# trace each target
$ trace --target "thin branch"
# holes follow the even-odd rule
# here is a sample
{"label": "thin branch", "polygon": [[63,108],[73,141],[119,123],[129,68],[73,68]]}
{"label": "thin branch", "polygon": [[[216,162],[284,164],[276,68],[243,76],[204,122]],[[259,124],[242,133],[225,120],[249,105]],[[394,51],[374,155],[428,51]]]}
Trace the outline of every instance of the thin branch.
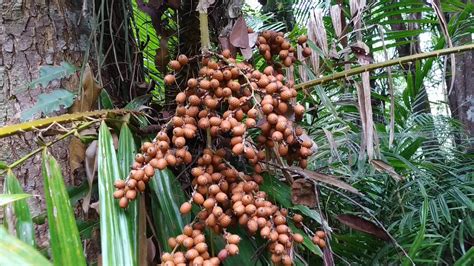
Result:
{"label": "thin branch", "polygon": [[126,113],[137,112],[130,110],[119,109],[115,110],[104,110],[74,113],[70,114],[66,114],[58,116],[46,118],[28,122],[17,124],[10,125],[0,128],[0,138],[2,138],[23,132],[35,130],[41,128],[47,127],[52,124],[56,123],[60,124],[63,123],[67,123],[75,121],[81,121],[91,117],[98,117],[112,113]]}
{"label": "thin branch", "polygon": [[[9,165],[8,165],[7,169],[11,170],[39,152],[40,152],[44,149],[49,147],[58,142],[68,137],[69,136],[74,134],[88,127],[97,122],[98,121],[90,121],[82,124],[73,129],[72,129],[58,138],[41,146],[24,156],[18,160]],[[5,171],[0,172],[0,175],[4,173]]]}
{"label": "thin branch", "polygon": [[423,53],[412,55],[390,60],[384,62],[376,63],[358,67],[345,71],[339,72],[320,78],[312,80],[295,85],[295,89],[303,89],[335,80],[344,78],[366,72],[381,68],[383,68],[394,65],[399,65],[410,62],[424,59],[433,57],[437,57],[450,54],[459,53],[467,51],[474,50],[474,44],[470,44],[466,45],[450,48],[442,49],[430,52]]}

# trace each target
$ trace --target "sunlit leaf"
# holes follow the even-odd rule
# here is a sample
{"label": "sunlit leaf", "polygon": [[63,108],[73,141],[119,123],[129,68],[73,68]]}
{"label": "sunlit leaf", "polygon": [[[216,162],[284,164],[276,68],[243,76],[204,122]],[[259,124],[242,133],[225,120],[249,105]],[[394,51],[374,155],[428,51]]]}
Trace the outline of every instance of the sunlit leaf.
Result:
{"label": "sunlit leaf", "polygon": [[23,266],[36,265],[47,266],[52,264],[35,249],[31,246],[18,239],[11,235],[0,225],[0,265],[25,265]]}

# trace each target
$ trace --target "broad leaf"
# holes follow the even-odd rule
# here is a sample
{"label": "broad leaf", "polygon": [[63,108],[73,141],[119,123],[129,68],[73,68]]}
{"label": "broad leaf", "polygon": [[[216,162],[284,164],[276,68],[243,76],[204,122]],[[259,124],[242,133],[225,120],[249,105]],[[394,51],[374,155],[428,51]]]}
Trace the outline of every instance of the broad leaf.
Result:
{"label": "broad leaf", "polygon": [[64,89],[58,89],[49,93],[45,93],[38,95],[35,105],[21,114],[21,121],[26,121],[32,119],[35,114],[43,113],[47,115],[60,110],[61,106],[65,108],[70,107],[73,103],[76,95]]}
{"label": "broad leaf", "polygon": [[50,244],[55,265],[86,265],[86,261],[83,252],[83,248],[81,242],[74,215],[66,188],[64,182],[60,167],[54,157],[50,155],[46,149],[43,152],[42,169],[42,173],[44,180],[44,187],[50,236]]}
{"label": "broad leaf", "polygon": [[[24,242],[32,246],[36,245],[35,244],[35,240],[33,224],[31,215],[29,207],[26,199],[18,200],[13,202],[13,206],[16,219],[16,229],[17,237]],[[10,169],[7,173],[5,185],[6,192],[10,194],[20,194],[24,193],[18,180],[14,174]]]}
{"label": "broad leaf", "polygon": [[[132,163],[134,162],[134,157],[136,153],[136,148],[131,131],[125,122],[122,126],[120,133],[118,149],[117,156],[121,174],[121,179],[125,179],[130,171]],[[140,219],[145,219],[145,217],[139,217],[139,204],[141,200],[141,195],[137,195],[136,200],[130,202],[128,206],[126,211],[126,215],[128,220],[130,240],[132,247],[132,251],[134,255],[133,259],[138,266],[140,257],[139,251],[146,250],[146,247],[139,247],[139,240],[140,232],[142,235],[145,228],[139,228],[140,223]]]}
{"label": "broad leaf", "polygon": [[0,265],[39,265],[44,266],[53,265],[34,248],[13,236],[12,236],[0,225]]}
{"label": "broad leaf", "polygon": [[120,179],[121,173],[116,154],[114,149],[112,136],[105,122],[102,122],[99,131],[98,162],[98,183],[99,191],[100,213],[101,248],[103,265],[135,265],[133,258],[132,244],[130,243],[129,228],[127,217],[125,211],[118,206],[118,202],[113,198],[114,185],[114,181]]}

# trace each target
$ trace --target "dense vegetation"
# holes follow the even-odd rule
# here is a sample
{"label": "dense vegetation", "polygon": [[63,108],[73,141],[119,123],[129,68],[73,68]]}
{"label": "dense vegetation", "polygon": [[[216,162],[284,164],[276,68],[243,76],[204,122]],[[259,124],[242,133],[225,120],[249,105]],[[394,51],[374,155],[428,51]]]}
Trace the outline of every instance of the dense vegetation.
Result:
{"label": "dense vegetation", "polygon": [[[408,0],[356,1],[259,1],[262,7],[231,1],[131,1],[95,1],[91,15],[93,23],[89,50],[80,66],[67,61],[57,66],[41,66],[38,79],[26,85],[29,89],[80,76],[79,93],[61,89],[38,95],[35,106],[19,115],[21,122],[0,128],[0,138],[6,138],[32,131],[37,138],[37,148],[15,161],[1,163],[4,193],[0,195],[0,208],[4,209],[0,236],[0,265],[79,265],[92,264],[115,265],[181,264],[202,265],[267,265],[271,264],[322,265],[422,264],[471,265],[474,261],[473,237],[474,233],[474,147],[472,127],[472,98],[468,98],[469,84],[460,82],[472,71],[473,2],[453,0],[425,2]],[[25,193],[15,171],[40,153],[46,208],[38,212],[28,205],[30,194]],[[64,145],[76,167],[84,172],[79,184],[65,184],[63,175],[64,168],[49,151],[52,146]],[[38,245],[38,227],[47,222],[49,238],[46,244]],[[64,107],[69,108],[69,114],[59,114]],[[464,95],[463,104],[458,104],[459,95]],[[33,121],[39,115],[51,117]]]}

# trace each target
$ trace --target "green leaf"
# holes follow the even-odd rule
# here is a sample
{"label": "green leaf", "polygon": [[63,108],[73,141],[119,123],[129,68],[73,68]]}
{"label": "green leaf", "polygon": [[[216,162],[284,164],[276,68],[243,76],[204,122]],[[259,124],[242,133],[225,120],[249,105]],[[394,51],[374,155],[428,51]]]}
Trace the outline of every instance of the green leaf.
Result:
{"label": "green leaf", "polygon": [[130,110],[134,110],[139,111],[140,108],[151,100],[151,95],[147,94],[145,95],[139,96],[135,98],[127,104],[124,108],[125,109]]}
{"label": "green leaf", "polygon": [[471,247],[464,255],[455,262],[454,266],[460,266],[469,265],[473,265],[474,263],[474,247]]}
{"label": "green leaf", "polygon": [[[13,202],[13,206],[16,219],[16,229],[17,237],[24,242],[32,246],[36,245],[35,244],[34,229],[31,215],[29,207],[26,199]],[[11,170],[9,170],[6,177],[5,182],[5,188],[8,194],[23,194],[24,192],[20,185],[20,184],[16,177]]]}
{"label": "green leaf", "polygon": [[100,208],[100,223],[101,239],[102,265],[134,265],[132,246],[130,239],[128,221],[125,211],[119,207],[117,201],[113,198],[114,185],[114,181],[120,179],[121,173],[116,154],[114,148],[111,134],[105,122],[102,122],[99,130],[98,159],[98,184]]}
{"label": "green leaf", "polygon": [[[155,176],[150,180],[149,185],[152,195],[152,205],[154,213],[156,229],[162,243],[162,245],[165,249],[169,249],[167,243],[167,239],[172,236],[176,236],[180,234],[185,224],[189,223],[190,219],[189,215],[182,217],[179,210],[180,204],[185,201],[185,197],[180,185],[173,174],[169,169],[155,171]],[[156,222],[161,221],[160,224]]]}
{"label": "green leaf", "polygon": [[[414,260],[417,254],[419,249],[423,243],[423,241],[425,238],[426,225],[427,221],[428,211],[428,201],[425,197],[425,199],[422,205],[420,216],[420,221],[421,221],[419,230],[414,242],[413,243],[409,251],[408,256],[413,260]],[[402,265],[407,266],[411,264],[410,260],[407,258],[405,258]]]}
{"label": "green leaf", "polygon": [[52,265],[48,260],[35,249],[31,246],[23,242],[15,237],[10,235],[1,225],[0,228],[0,265],[20,265],[24,266],[31,265],[38,265],[45,266]]}
{"label": "green leaf", "polygon": [[67,62],[61,62],[60,66],[51,66],[49,65],[41,66],[39,70],[39,78],[31,82],[28,86],[28,87],[33,88],[38,84],[42,86],[42,87],[46,87],[49,83],[49,82],[53,80],[62,78],[67,77],[76,72],[77,70],[75,66]]}
{"label": "green leaf", "polygon": [[64,182],[60,167],[54,157],[50,155],[46,149],[43,152],[42,169],[42,173],[44,180],[44,187],[47,211],[50,236],[50,244],[55,265],[86,265],[86,261],[84,255],[79,233],[77,228],[73,210],[70,204],[69,197]]}
{"label": "green leaf", "polygon": [[266,192],[270,199],[286,208],[292,207],[291,196],[291,190],[289,186],[276,178],[271,176],[268,174],[263,174],[264,182],[260,186],[260,190]]}
{"label": "green leaf", "polygon": [[38,99],[34,106],[27,110],[21,113],[21,121],[26,121],[32,119],[35,114],[42,113],[48,115],[56,111],[59,111],[61,106],[65,108],[70,107],[73,103],[76,95],[64,89],[58,89],[49,93],[45,93],[38,95]]}
{"label": "green leaf", "polygon": [[106,90],[101,90],[101,92],[99,96],[102,109],[113,109],[114,107],[114,106],[109,94],[108,94]]}
{"label": "green leaf", "polygon": [[318,212],[315,211],[306,206],[302,205],[296,205],[293,207],[290,208],[293,209],[298,210],[302,213],[308,217],[309,217],[320,224],[322,224],[321,218]]}
{"label": "green leaf", "polygon": [[0,161],[0,169],[3,169],[1,170],[6,169],[8,168],[8,164],[6,162],[2,161]]}
{"label": "green leaf", "polygon": [[[121,179],[125,179],[130,171],[132,163],[134,162],[134,157],[136,153],[136,148],[131,131],[125,122],[122,126],[120,133],[117,157],[120,169],[121,175]],[[138,245],[139,237],[139,208],[138,210],[141,195],[137,195],[136,200],[130,202],[128,206],[126,211],[126,215],[128,220],[130,241],[132,247],[132,251],[134,255],[133,259],[138,266],[139,264],[139,252],[140,250]]]}
{"label": "green leaf", "polygon": [[0,207],[13,202],[16,201],[27,198],[31,196],[30,194],[0,194]]}

